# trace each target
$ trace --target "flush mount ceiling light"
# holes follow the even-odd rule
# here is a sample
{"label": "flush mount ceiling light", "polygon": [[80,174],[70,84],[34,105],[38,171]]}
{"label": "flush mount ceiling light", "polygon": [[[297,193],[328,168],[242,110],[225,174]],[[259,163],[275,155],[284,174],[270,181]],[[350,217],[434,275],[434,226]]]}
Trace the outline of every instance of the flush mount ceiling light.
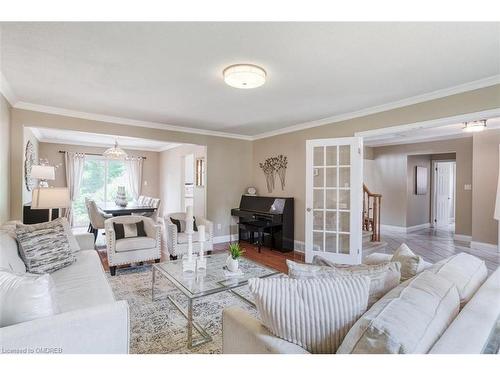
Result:
{"label": "flush mount ceiling light", "polygon": [[223,75],[225,83],[232,87],[243,89],[247,89],[256,88],[263,85],[265,83],[267,74],[265,70],[258,66],[250,64],[236,64],[228,67],[223,71]]}
{"label": "flush mount ceiling light", "polygon": [[479,132],[485,130],[487,126],[486,123],[487,120],[477,120],[479,121],[464,122],[463,132]]}
{"label": "flush mount ceiling light", "polygon": [[117,141],[115,141],[115,145],[113,147],[109,148],[103,152],[103,156],[107,159],[114,160],[123,160],[127,158],[127,154],[124,150],[119,147]]}

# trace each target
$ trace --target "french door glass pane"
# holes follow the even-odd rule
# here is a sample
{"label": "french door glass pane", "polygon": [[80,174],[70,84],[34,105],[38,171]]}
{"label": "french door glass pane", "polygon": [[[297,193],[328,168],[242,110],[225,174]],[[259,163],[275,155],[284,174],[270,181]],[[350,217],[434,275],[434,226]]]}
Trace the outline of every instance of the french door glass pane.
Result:
{"label": "french door glass pane", "polygon": [[339,212],[339,231],[342,232],[349,232],[350,230],[350,213],[348,212]]}
{"label": "french door glass pane", "polygon": [[337,185],[337,169],[339,168],[332,167],[330,168],[325,168],[326,187],[336,187]]}
{"label": "french door glass pane", "polygon": [[322,189],[314,189],[313,196],[313,208],[316,209],[320,209],[324,208],[324,190]]}
{"label": "french door glass pane", "polygon": [[334,211],[326,211],[325,216],[325,230],[328,231],[332,231],[336,232],[337,230],[337,213]]}
{"label": "french door glass pane", "polygon": [[325,165],[330,166],[335,166],[337,163],[337,146],[327,146],[325,149]]}
{"label": "french door glass pane", "polygon": [[349,254],[350,252],[350,235],[348,234],[339,234],[339,244],[340,250],[339,248],[339,253],[345,254]]}
{"label": "french door glass pane", "polygon": [[336,194],[337,196],[337,190],[335,189],[327,189],[326,192],[326,209],[337,209],[337,199]]}
{"label": "french door glass pane", "polygon": [[325,233],[325,251],[328,252],[337,252],[337,235],[334,233]]}
{"label": "french door glass pane", "polygon": [[349,188],[350,186],[350,168],[348,167],[342,167],[344,168],[339,168],[339,187],[344,188]]}
{"label": "french door glass pane", "polygon": [[349,210],[350,208],[350,190],[339,190],[339,201],[338,208],[342,210]]}
{"label": "french door glass pane", "polygon": [[324,147],[320,146],[322,147],[314,147],[314,166],[324,166]]}
{"label": "french door glass pane", "polygon": [[313,232],[313,250],[316,251],[323,251],[323,232]]}
{"label": "french door glass pane", "polygon": [[313,224],[313,230],[323,230],[324,228],[324,211],[320,210],[315,210],[313,213],[313,219],[314,217]]}
{"label": "french door glass pane", "polygon": [[339,146],[339,165],[350,165],[350,146],[346,145],[341,145],[343,146]]}
{"label": "french door glass pane", "polygon": [[313,181],[313,186],[316,187],[324,187],[324,168],[314,168]]}

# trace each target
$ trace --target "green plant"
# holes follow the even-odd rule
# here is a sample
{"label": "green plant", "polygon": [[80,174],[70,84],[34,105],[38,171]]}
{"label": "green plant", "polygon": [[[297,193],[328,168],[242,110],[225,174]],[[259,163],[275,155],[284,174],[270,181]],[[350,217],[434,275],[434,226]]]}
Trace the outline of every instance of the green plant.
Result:
{"label": "green plant", "polygon": [[229,246],[229,251],[231,255],[232,259],[237,259],[243,255],[244,251],[240,246],[239,243],[230,243]]}

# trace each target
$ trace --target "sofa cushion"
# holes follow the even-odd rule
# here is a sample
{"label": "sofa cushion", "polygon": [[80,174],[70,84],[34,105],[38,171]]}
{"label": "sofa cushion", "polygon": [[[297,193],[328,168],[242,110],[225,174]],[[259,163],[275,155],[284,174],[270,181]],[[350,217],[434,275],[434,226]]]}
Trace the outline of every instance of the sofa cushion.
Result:
{"label": "sofa cushion", "polygon": [[0,230],[0,268],[4,268],[16,273],[22,273],[26,272],[26,267],[20,256],[18,249],[18,244],[15,235],[15,231],[8,231]]}
{"label": "sofa cushion", "polygon": [[0,327],[3,327],[23,322],[46,317],[59,313],[56,301],[55,290],[53,281],[50,274],[38,275],[25,273],[19,274],[4,270],[0,270]]}
{"label": "sofa cushion", "polygon": [[62,313],[68,311],[110,303],[115,301],[113,294],[102,267],[99,256],[95,250],[83,250],[76,254],[77,261],[69,267],[64,268],[54,272],[51,275],[54,281],[58,305]]}
{"label": "sofa cushion", "polygon": [[401,263],[401,280],[405,281],[415,276],[421,269],[422,258],[412,252],[410,248],[404,243],[399,246],[399,247],[394,253],[390,261]]}
{"label": "sofa cushion", "polygon": [[[387,262],[391,261],[393,256],[392,254],[388,254],[380,253],[375,252],[375,253],[370,254],[363,258],[363,262],[361,263],[368,265],[373,265]],[[419,273],[431,267],[433,264],[424,260],[425,259],[421,258],[418,265],[417,273]]]}
{"label": "sofa cushion", "polygon": [[459,254],[452,256],[437,263],[428,270],[454,283],[457,288],[460,298],[461,308],[468,302],[483,283],[486,280],[488,272],[484,262],[476,257],[466,253],[459,253]]}
{"label": "sofa cushion", "polygon": [[369,308],[384,295],[398,285],[400,281],[400,264],[396,262],[388,262],[375,265],[343,265],[335,264],[319,257],[315,256],[313,260],[314,265],[299,263],[287,260],[288,272],[289,277],[296,279],[306,279],[322,277],[332,277],[361,276],[366,276],[370,278],[370,284],[368,306]]}
{"label": "sofa cushion", "polygon": [[133,237],[129,238],[125,238],[116,240],[115,250],[117,253],[122,252],[134,251],[137,250],[154,248],[156,245],[156,239],[148,237]]}
{"label": "sofa cushion", "polygon": [[66,267],[74,262],[75,258],[71,250],[65,229],[61,219],[56,219],[54,221],[30,225],[22,225],[18,224],[16,227],[16,237],[19,244],[20,253],[28,272],[38,274],[55,272],[53,271]]}
{"label": "sofa cushion", "polygon": [[335,353],[348,330],[367,308],[370,278],[364,277],[350,277],[334,279],[329,278],[298,280],[287,278],[249,279],[249,287],[255,299],[258,312],[265,326],[275,335],[302,347],[312,353]]}
{"label": "sofa cushion", "polygon": [[337,353],[343,354],[354,353],[366,354],[375,353],[385,354],[394,353],[427,353],[456,316],[459,310],[459,298],[457,290],[454,284],[440,276],[428,271],[424,271],[410,280],[401,284],[383,297],[356,322],[345,338]]}

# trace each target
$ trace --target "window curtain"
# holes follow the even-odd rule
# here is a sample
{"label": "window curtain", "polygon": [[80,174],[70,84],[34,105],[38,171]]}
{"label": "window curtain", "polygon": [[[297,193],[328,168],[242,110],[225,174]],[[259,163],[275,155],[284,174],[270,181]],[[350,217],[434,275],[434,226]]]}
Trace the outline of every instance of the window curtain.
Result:
{"label": "window curtain", "polygon": [[128,178],[129,185],[129,189],[134,200],[137,200],[141,192],[142,184],[142,180],[143,158],[141,157],[130,157],[125,160],[125,164]]}
{"label": "window curtain", "polygon": [[65,158],[66,180],[67,186],[69,190],[71,205],[66,211],[65,215],[71,225],[73,224],[73,210],[72,205],[74,201],[78,198],[83,174],[85,159],[85,153],[65,152]]}

